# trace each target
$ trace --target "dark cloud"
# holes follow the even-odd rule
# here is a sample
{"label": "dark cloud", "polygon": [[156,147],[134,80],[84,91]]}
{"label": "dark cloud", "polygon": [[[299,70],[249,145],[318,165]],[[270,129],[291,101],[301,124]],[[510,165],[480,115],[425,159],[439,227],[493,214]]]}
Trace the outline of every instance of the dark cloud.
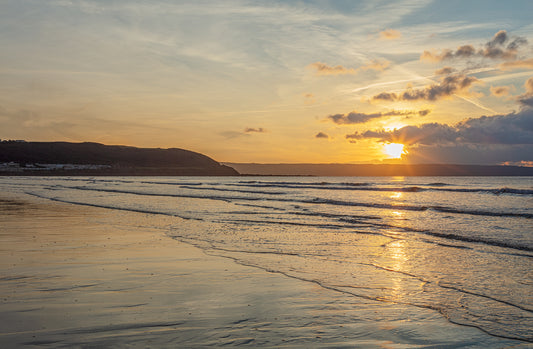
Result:
{"label": "dark cloud", "polygon": [[491,94],[497,97],[507,96],[510,94],[511,88],[510,86],[491,86],[490,88]]}
{"label": "dark cloud", "polygon": [[467,91],[472,84],[479,80],[474,77],[468,76],[461,74],[456,74],[443,77],[439,83],[430,85],[422,89],[408,89],[400,94],[384,92],[374,96],[372,100],[399,101],[408,101],[425,100],[434,101],[439,99],[448,97],[456,93]]}
{"label": "dark cloud", "polygon": [[357,112],[354,111],[347,114],[339,114],[329,115],[327,118],[331,120],[337,124],[353,124],[364,123],[372,119],[383,117],[382,113],[375,113],[369,114]]}
{"label": "dark cloud", "polygon": [[225,131],[220,133],[220,135],[224,136],[226,138],[231,139],[241,137],[251,137],[250,133],[263,133],[267,132],[265,129],[261,128],[254,128],[248,127],[241,131]]}
{"label": "dark cloud", "polygon": [[450,67],[444,67],[436,71],[435,72],[436,75],[448,75],[454,73],[456,70],[454,68]]}
{"label": "dark cloud", "polygon": [[320,132],[316,134],[315,137],[315,138],[324,139],[329,139],[329,135],[325,134],[327,133]]}
{"label": "dark cloud", "polygon": [[453,59],[460,59],[476,57],[481,57],[493,59],[515,60],[517,57],[517,52],[520,47],[528,43],[524,37],[517,37],[511,40],[511,39],[505,30],[501,30],[495,34],[492,39],[485,44],[483,48],[477,49],[472,45],[465,45],[458,47],[456,51],[448,49],[443,50],[439,53],[432,51],[424,51],[421,56],[421,60],[437,62]]}
{"label": "dark cloud", "polygon": [[519,37],[515,39],[507,46],[507,49],[512,50],[518,50],[520,46],[528,45],[527,44],[528,42],[526,38],[520,37]]}
{"label": "dark cloud", "polygon": [[453,126],[436,123],[430,123],[417,126],[408,126],[391,131],[381,130],[370,130],[363,132],[356,132],[345,136],[350,143],[355,143],[361,139],[375,139],[380,142],[402,143],[407,146],[408,153],[404,157],[404,161],[412,163],[440,163],[473,164],[533,163],[533,108],[524,108],[520,112],[503,115],[468,119]]}
{"label": "dark cloud", "polygon": [[485,116],[477,118],[468,119],[454,126],[436,123],[429,123],[417,126],[408,126],[390,131],[381,130],[375,131],[370,130],[362,133],[356,133],[346,136],[347,139],[356,139],[373,138],[383,142],[389,142],[402,143],[408,145],[431,145],[476,144],[495,144],[506,145],[533,144],[533,109],[527,108],[519,112],[506,115],[501,115],[489,117]]}
{"label": "dark cloud", "polygon": [[249,128],[245,128],[244,132],[247,133],[265,133],[266,131],[265,129],[261,128],[253,128],[247,127]]}
{"label": "dark cloud", "polygon": [[505,30],[500,30],[500,31],[496,33],[492,39],[485,45],[488,47],[494,47],[502,45],[508,40],[508,36]]}
{"label": "dark cloud", "polygon": [[326,118],[337,124],[357,124],[364,123],[372,119],[374,119],[389,116],[416,116],[414,115],[424,116],[428,115],[432,111],[428,109],[417,111],[409,110],[403,111],[399,111],[395,110],[387,112],[369,113],[371,114],[354,111],[347,114],[338,114],[330,115]]}
{"label": "dark cloud", "polygon": [[402,143],[407,145],[420,144],[436,144],[451,143],[456,140],[456,135],[454,129],[451,127],[443,124],[433,123],[430,123],[419,126],[406,126],[400,129],[396,129],[391,131],[381,130],[374,131],[370,130],[360,133],[354,133],[345,137],[349,139],[354,139],[375,138],[382,142]]}

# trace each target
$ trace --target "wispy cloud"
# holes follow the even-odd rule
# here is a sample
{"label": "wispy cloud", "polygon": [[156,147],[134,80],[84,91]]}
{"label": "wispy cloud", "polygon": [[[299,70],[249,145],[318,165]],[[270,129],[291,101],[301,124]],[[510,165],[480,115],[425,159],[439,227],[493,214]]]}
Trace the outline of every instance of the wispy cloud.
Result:
{"label": "wispy cloud", "polygon": [[499,68],[503,70],[521,69],[524,68],[529,69],[533,69],[533,58],[528,59],[512,61],[510,62],[505,62],[499,65]]}
{"label": "wispy cloud", "polygon": [[346,67],[340,65],[334,66],[330,66],[324,63],[320,62],[311,63],[309,67],[315,69],[317,74],[320,75],[337,75],[354,74],[356,73],[356,69],[350,68],[344,68]]}
{"label": "wispy cloud", "polygon": [[374,70],[377,71],[382,71],[389,67],[390,63],[389,61],[374,61],[362,66],[355,68],[347,68],[341,65],[334,66],[330,66],[324,63],[320,62],[316,62],[309,65],[310,68],[316,70],[316,75],[337,75],[356,74],[362,71]]}

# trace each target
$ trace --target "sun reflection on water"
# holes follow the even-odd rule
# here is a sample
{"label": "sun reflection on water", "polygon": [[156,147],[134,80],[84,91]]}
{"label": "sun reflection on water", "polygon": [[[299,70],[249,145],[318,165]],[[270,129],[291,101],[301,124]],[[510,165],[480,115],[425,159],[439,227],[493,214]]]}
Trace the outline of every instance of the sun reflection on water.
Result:
{"label": "sun reflection on water", "polygon": [[391,279],[391,295],[392,300],[399,301],[401,300],[406,292],[404,289],[403,280],[404,279],[402,274],[404,265],[408,258],[405,251],[404,240],[397,240],[387,244],[387,255],[390,259],[391,265],[391,269],[395,271],[401,273],[396,273]]}
{"label": "sun reflection on water", "polygon": [[390,198],[393,199],[398,199],[402,197],[403,193],[401,192],[393,192],[395,193],[391,194]]}

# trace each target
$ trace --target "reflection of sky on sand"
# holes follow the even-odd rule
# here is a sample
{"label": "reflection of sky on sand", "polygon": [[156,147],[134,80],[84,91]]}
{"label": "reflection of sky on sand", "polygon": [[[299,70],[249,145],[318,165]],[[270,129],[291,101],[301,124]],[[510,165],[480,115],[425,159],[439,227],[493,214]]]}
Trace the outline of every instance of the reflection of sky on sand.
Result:
{"label": "reflection of sky on sand", "polygon": [[[40,195],[105,207],[117,207],[116,216],[131,210],[146,222],[131,220],[132,214],[120,224],[151,228],[158,227],[169,236],[202,248],[208,254],[227,257],[238,263],[302,281],[313,286],[317,293],[308,296],[322,304],[319,308],[307,308],[306,301],[293,303],[295,307],[307,311],[314,318],[346,311],[319,291],[324,289],[352,297],[352,303],[379,301],[376,312],[354,315],[355,311],[345,318],[322,324],[307,321],[321,337],[328,326],[352,323],[351,316],[372,317],[372,326],[383,318],[381,308],[410,305],[437,310],[452,320],[469,325],[481,325],[489,332],[527,335],[531,316],[527,311],[513,305],[531,304],[530,291],[531,283],[525,284],[531,264],[524,251],[511,255],[506,247],[474,242],[476,238],[496,239],[500,236],[517,241],[521,224],[527,232],[530,219],[471,215],[470,210],[488,210],[488,201],[494,201],[499,211],[510,212],[524,203],[525,198],[504,194],[496,196],[489,193],[444,192],[440,189],[454,189],[456,185],[451,179],[396,178],[366,180],[328,179],[331,183],[308,179],[266,179],[249,183],[239,179],[194,181],[190,179],[179,179],[174,186],[167,178],[160,184],[153,184],[154,179],[133,180],[129,179],[86,183],[83,191],[76,189],[79,181],[47,179],[44,185],[26,189]],[[405,325],[411,318],[400,311],[394,311],[395,325]],[[502,188],[503,183],[487,181],[473,184],[475,188]],[[461,179],[459,189],[472,187],[471,180]],[[131,265],[122,265],[129,275],[135,272]],[[106,249],[119,236],[114,234],[111,241],[105,240]],[[452,208],[453,212],[441,212],[434,207]],[[290,303],[282,305],[281,310],[290,309]],[[124,250],[125,257],[130,259],[131,251]],[[50,181],[55,185],[53,191],[48,189]],[[489,317],[497,317],[497,322],[487,321]],[[266,313],[262,307],[256,314]],[[152,246],[146,253],[154,253]],[[279,326],[291,323],[289,319]],[[254,314],[247,317],[262,318]]]}

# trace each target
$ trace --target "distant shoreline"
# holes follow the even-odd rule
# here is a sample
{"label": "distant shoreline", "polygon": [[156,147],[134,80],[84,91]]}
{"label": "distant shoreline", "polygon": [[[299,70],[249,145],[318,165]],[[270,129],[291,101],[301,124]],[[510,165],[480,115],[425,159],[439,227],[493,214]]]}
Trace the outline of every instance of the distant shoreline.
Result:
{"label": "distant shoreline", "polygon": [[496,165],[468,165],[446,164],[416,164],[412,165],[398,164],[264,164],[242,163],[223,163],[226,165],[233,168],[243,176],[312,176],[339,177],[343,176],[350,177],[375,177],[398,176],[513,176],[533,176],[533,167],[508,166]]}
{"label": "distant shoreline", "polygon": [[375,177],[408,176],[419,177],[423,176],[438,177],[461,176],[533,176],[533,167],[475,165],[454,165],[442,164],[420,165],[379,165],[361,164],[357,165],[351,164],[249,164],[227,163],[225,165],[235,170],[235,172],[223,173],[216,171],[211,172],[207,169],[191,167],[187,168],[157,167],[114,167],[95,169],[38,169],[21,167],[13,170],[6,170],[0,171],[0,176],[56,176],[60,177],[71,176],[151,176],[155,177],[172,176],[230,176],[253,177],[265,176],[302,177]]}

